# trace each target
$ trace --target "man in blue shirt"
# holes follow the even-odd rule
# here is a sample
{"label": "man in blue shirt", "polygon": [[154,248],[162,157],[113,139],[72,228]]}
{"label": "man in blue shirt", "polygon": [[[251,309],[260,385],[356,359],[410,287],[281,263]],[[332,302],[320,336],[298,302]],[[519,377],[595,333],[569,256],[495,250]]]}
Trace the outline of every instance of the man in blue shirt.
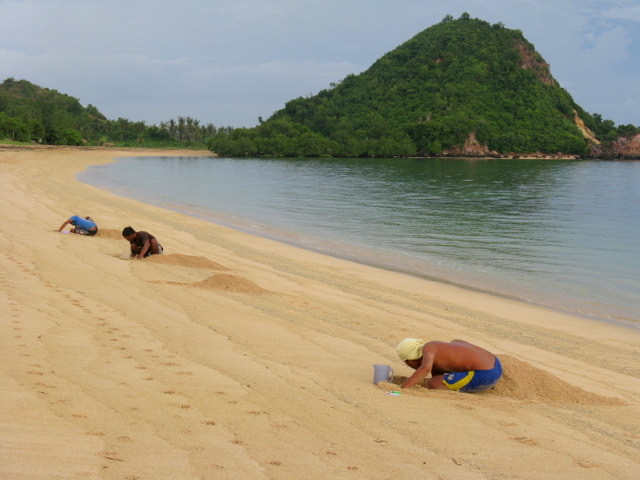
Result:
{"label": "man in blue shirt", "polygon": [[75,227],[70,229],[71,234],[72,233],[83,235],[93,236],[98,232],[98,228],[96,224],[91,217],[87,216],[83,218],[75,215],[68,219],[59,227],[58,232],[62,231],[66,225],[70,224]]}

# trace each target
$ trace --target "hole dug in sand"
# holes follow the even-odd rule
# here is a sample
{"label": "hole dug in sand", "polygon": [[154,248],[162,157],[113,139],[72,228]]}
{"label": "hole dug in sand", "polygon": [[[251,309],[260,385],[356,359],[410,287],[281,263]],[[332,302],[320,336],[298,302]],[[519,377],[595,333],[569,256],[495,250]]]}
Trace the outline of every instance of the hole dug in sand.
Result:
{"label": "hole dug in sand", "polygon": [[[561,379],[546,371],[535,367],[510,355],[499,355],[503,368],[503,376],[493,389],[480,394],[533,402],[581,404],[599,406],[620,406],[627,404],[623,401],[617,398],[603,396],[586,391]],[[391,385],[401,385],[408,377],[395,374]],[[422,387],[412,387],[413,392],[427,391]],[[381,382],[379,386],[385,389],[385,384]]]}

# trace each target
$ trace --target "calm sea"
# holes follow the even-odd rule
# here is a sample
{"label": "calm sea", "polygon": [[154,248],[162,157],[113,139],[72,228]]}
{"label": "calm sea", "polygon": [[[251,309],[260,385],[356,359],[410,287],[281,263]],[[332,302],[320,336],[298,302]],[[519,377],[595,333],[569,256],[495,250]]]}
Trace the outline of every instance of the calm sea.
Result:
{"label": "calm sea", "polygon": [[80,180],[116,193],[243,230],[329,254],[429,278],[434,278],[603,320],[626,323],[639,328],[640,319],[640,162],[527,160],[407,159],[238,159],[193,157],[122,158],[116,163],[91,167],[79,175]]}

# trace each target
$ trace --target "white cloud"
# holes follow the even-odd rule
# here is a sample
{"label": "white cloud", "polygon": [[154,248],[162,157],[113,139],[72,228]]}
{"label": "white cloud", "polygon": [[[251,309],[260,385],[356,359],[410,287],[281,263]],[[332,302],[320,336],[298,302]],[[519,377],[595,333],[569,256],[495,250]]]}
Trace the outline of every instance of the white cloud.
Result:
{"label": "white cloud", "polygon": [[618,6],[605,10],[602,14],[603,18],[623,20],[633,22],[640,22],[640,5],[628,5],[626,6]]}

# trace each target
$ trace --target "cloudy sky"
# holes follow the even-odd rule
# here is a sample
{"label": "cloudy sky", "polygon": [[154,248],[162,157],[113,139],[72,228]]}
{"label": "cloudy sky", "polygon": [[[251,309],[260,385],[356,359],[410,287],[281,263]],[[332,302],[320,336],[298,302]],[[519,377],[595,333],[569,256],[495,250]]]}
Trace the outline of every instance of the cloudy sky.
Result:
{"label": "cloudy sky", "polygon": [[552,74],[584,109],[620,124],[640,125],[640,0],[170,0],[0,0],[0,82],[7,78],[24,79],[78,98],[83,105],[92,104],[110,119],[124,118],[154,124],[184,115],[218,126],[255,127],[259,117],[267,118],[292,98],[312,95],[349,75],[365,71],[375,60],[449,14],[457,19],[463,12],[492,23],[502,22],[507,28],[520,30],[550,65]]}

